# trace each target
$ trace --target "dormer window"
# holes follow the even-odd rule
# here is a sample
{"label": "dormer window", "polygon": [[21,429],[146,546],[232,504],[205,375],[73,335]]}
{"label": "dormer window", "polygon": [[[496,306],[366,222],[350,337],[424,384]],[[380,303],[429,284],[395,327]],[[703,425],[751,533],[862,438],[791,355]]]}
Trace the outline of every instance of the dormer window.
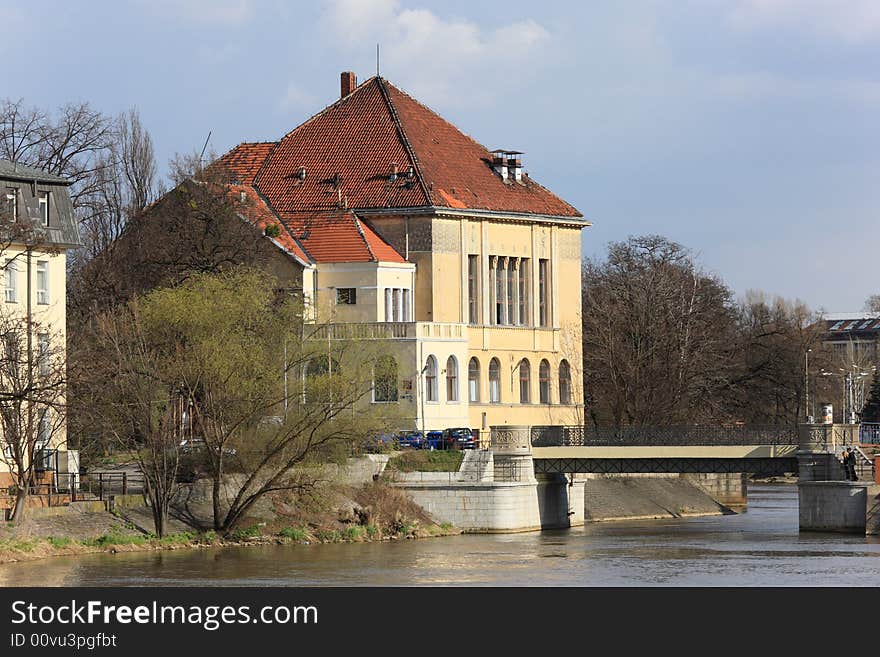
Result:
{"label": "dormer window", "polygon": [[49,226],[49,216],[50,196],[50,192],[46,191],[42,191],[38,193],[38,198],[40,215],[40,219],[42,226],[47,227]]}
{"label": "dormer window", "polygon": [[18,215],[18,190],[14,187],[8,187],[5,194],[4,201],[13,221],[17,221]]}

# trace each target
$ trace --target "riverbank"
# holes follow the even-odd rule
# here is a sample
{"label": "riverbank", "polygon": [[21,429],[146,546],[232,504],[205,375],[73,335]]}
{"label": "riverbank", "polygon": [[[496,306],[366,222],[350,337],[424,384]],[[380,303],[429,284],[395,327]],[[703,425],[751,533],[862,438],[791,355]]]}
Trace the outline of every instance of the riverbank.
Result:
{"label": "riverbank", "polygon": [[161,539],[151,533],[153,519],[147,506],[116,507],[115,512],[61,508],[44,515],[35,509],[21,526],[0,525],[0,564],[59,556],[74,556],[84,554],[233,547],[248,545],[271,545],[379,542],[453,535],[460,532],[450,525],[436,523],[419,507],[399,492],[379,482],[372,482],[358,487],[340,486],[304,497],[276,496],[238,528],[223,537],[205,527],[205,518],[191,515],[194,509],[191,503],[185,510],[178,508],[169,520],[170,532]]}

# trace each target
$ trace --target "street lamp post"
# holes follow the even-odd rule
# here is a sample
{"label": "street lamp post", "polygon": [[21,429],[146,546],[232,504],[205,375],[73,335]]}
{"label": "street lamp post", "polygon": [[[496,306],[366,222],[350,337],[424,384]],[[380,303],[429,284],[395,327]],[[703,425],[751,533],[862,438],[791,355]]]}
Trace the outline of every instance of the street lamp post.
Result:
{"label": "street lamp post", "polygon": [[807,423],[813,423],[813,418],[811,412],[809,400],[809,354],[812,350],[808,348],[805,352],[805,414]]}

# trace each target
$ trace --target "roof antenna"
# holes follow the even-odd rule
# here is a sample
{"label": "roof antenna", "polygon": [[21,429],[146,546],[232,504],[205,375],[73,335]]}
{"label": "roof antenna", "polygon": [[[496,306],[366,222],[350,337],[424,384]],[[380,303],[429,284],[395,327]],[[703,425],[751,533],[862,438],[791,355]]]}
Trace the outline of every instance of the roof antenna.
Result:
{"label": "roof antenna", "polygon": [[379,77],[379,43],[377,43],[376,46],[376,76]]}
{"label": "roof antenna", "polygon": [[209,132],[199,157],[199,167],[202,168],[203,166],[203,158],[212,133],[210,129]]}

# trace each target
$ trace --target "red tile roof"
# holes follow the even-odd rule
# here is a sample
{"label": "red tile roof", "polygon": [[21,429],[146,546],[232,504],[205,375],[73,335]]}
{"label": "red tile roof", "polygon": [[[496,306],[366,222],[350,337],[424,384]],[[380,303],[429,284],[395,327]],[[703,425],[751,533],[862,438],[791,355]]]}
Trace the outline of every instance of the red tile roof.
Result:
{"label": "red tile roof", "polygon": [[[278,225],[281,229],[281,233],[278,237],[272,238],[279,247],[298,258],[305,263],[312,261],[300,245],[252,186],[244,185],[228,185],[229,193],[237,207],[238,213],[263,231],[270,225]],[[245,195],[243,201],[241,194]]]}
{"label": "red tile roof", "polygon": [[214,164],[224,167],[230,175],[233,183],[252,184],[257,171],[273,148],[277,145],[277,142],[256,142],[250,143],[246,142],[240,144],[218,159]]}
{"label": "red tile roof", "polygon": [[[491,152],[425,106],[381,78],[373,77],[275,142],[243,143],[218,160],[239,184],[253,185],[268,211],[274,211],[312,260],[319,262],[404,261],[401,256],[350,210],[393,208],[414,208],[430,206],[581,218],[580,212],[525,175],[520,183],[502,180],[493,170]],[[301,180],[300,171],[305,168],[305,178]],[[391,179],[396,166],[397,176]]]}

